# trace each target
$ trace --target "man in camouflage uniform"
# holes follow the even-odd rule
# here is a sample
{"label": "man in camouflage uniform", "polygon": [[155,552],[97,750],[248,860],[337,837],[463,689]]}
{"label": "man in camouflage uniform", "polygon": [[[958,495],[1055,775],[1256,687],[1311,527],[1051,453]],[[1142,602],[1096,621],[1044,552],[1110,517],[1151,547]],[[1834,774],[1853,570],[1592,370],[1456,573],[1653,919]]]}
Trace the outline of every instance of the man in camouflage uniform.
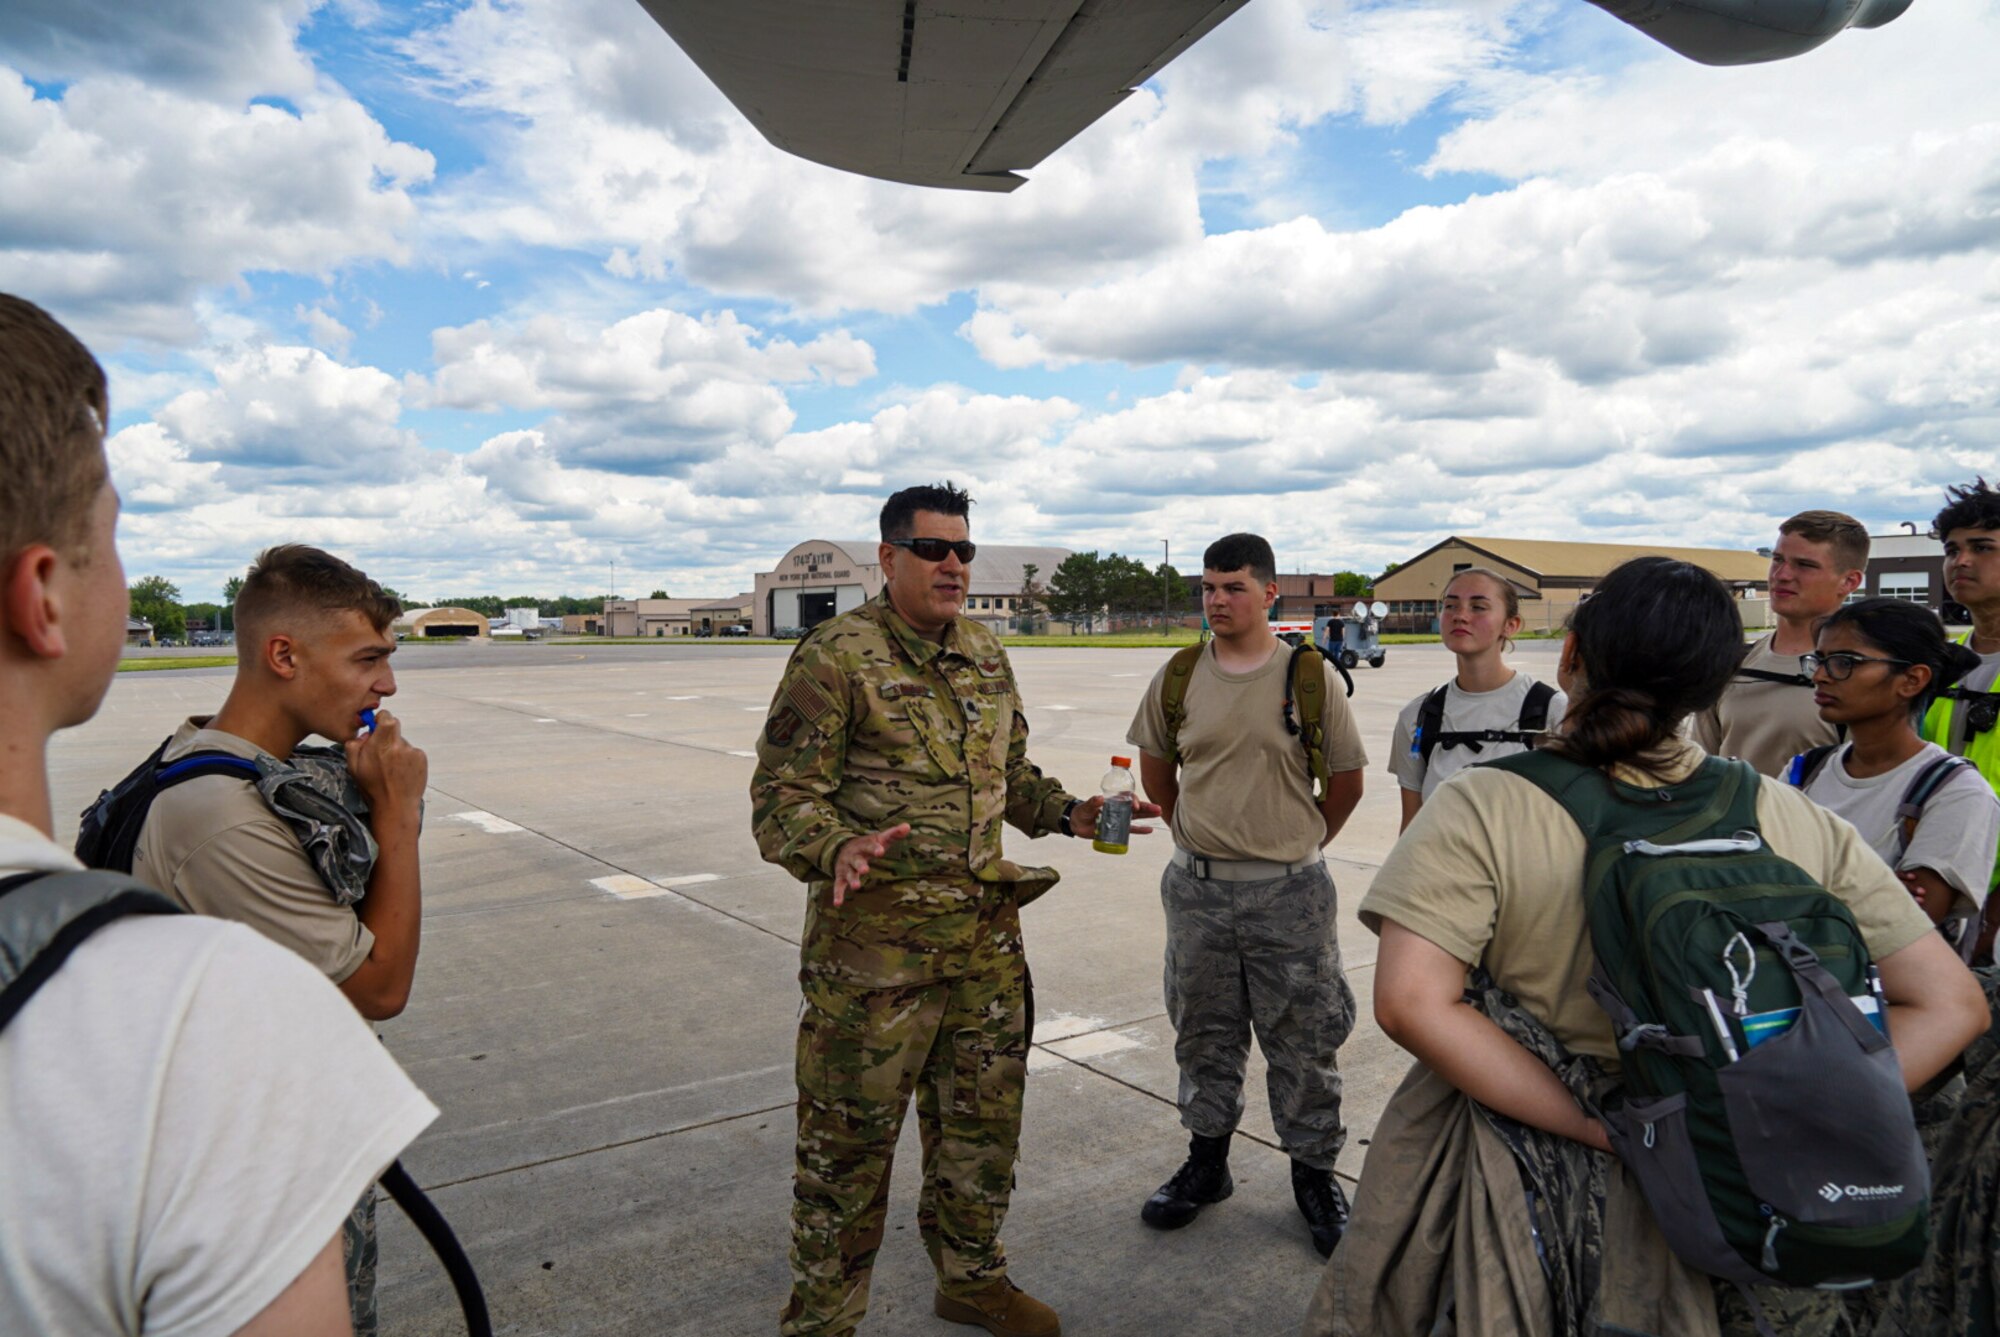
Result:
{"label": "man in camouflage uniform", "polygon": [[754,833],[764,856],[808,883],[802,952],[803,1011],[797,1047],[798,1125],[791,1256],[794,1286],[779,1329],[790,1337],[854,1332],[866,1309],[870,1270],[883,1235],[891,1161],[907,1102],[915,1091],[924,1161],[918,1225],[937,1272],[936,1314],[999,1334],[1059,1334],[1055,1312],[1012,1286],[998,1235],[1009,1200],[1020,1125],[1032,1012],[1018,909],[1057,881],[1053,869],[1019,867],[1002,857],[1001,821],[1034,835],[1093,835],[1100,798],[1081,803],[1027,761],[1020,695],[997,637],[960,616],[973,547],[967,540],[968,496],[947,484],[895,493],[881,512],[883,595],[818,627],[797,647],[771,703],[752,784]]}
{"label": "man in camouflage uniform", "polygon": [[[1355,1002],[1341,966],[1335,926],[1336,890],[1320,854],[1359,802],[1366,757],[1334,668],[1311,650],[1298,668],[1317,676],[1321,709],[1316,736],[1303,741],[1292,654],[1270,629],[1267,614],[1278,593],[1269,542],[1254,534],[1233,534],[1211,544],[1204,556],[1203,607],[1215,639],[1181,676],[1172,660],[1154,679],[1126,737],[1141,750],[1142,783],[1171,821],[1176,847],[1160,883],[1167,924],[1165,1006],[1176,1033],[1181,1121],[1191,1134],[1189,1160],[1144,1203],[1142,1220],[1159,1229],[1179,1228],[1234,1191],[1225,1158],[1244,1105],[1243,1085],[1252,1029],[1268,1062],[1268,1091],[1276,1133],[1291,1162],[1295,1200],[1322,1257],[1330,1254],[1345,1228],[1349,1207],[1331,1172],[1345,1140],[1336,1052],[1354,1026]],[[1185,686],[1177,706],[1168,700],[1168,682],[1175,675]]]}

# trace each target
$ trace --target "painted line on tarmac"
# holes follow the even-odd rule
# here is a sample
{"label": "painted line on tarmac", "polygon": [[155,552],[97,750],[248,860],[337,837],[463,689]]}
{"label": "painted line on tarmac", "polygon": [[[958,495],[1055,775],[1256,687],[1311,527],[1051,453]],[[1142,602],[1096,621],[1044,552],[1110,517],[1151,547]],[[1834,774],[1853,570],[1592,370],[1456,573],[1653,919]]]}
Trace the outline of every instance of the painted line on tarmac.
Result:
{"label": "painted line on tarmac", "polygon": [[[688,896],[666,890],[665,894],[685,902],[690,906],[769,936],[795,949],[800,945],[797,939],[776,931],[756,921]],[[520,829],[600,865],[643,882],[650,882],[628,868],[624,868],[599,855],[545,831],[523,825]],[[430,790],[451,801],[466,801],[434,787]]]}
{"label": "painted line on tarmac", "polygon": [[731,749],[726,755],[737,757],[755,759],[757,754],[753,751]]}
{"label": "painted line on tarmac", "polygon": [[[739,1121],[794,1110],[797,1100],[791,1099],[779,1104],[719,1116],[714,1118],[559,1154],[515,1165],[509,1165],[460,1177],[421,1185],[426,1194],[519,1171],[533,1169],[606,1151],[610,1151],[683,1133],[698,1131]],[[443,1140],[452,1135],[438,1134],[435,1140]],[[488,1127],[506,1127],[505,1123]],[[780,1068],[793,1067],[788,1063]]]}
{"label": "painted line on tarmac", "polygon": [[452,819],[474,825],[491,834],[504,834],[521,832],[526,828],[489,812],[475,809],[452,814]]}

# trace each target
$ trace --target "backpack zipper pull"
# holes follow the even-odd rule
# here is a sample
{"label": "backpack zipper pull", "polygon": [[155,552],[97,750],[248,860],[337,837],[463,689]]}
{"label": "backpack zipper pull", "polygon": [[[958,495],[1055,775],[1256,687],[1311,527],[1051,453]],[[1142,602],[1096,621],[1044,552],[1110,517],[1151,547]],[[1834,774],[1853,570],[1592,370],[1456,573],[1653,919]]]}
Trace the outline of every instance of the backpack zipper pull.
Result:
{"label": "backpack zipper pull", "polygon": [[1775,1244],[1780,1231],[1790,1224],[1785,1218],[1774,1214],[1764,1240],[1762,1252],[1762,1267],[1765,1272],[1774,1274],[1780,1269],[1775,1250]]}

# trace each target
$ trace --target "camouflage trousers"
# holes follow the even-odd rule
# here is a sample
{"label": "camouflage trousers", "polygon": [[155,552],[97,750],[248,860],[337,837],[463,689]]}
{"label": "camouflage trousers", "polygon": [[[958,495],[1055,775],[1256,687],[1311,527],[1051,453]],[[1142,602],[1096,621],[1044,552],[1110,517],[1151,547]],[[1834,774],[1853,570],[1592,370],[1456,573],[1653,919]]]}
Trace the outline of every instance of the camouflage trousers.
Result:
{"label": "camouflage trousers", "polygon": [[343,1256],[348,1288],[351,1319],[354,1337],[375,1337],[378,1331],[377,1292],[378,1247],[376,1228],[376,1187],[371,1184],[343,1224]]}
{"label": "camouflage trousers", "polygon": [[962,1296],[1006,1274],[1006,1259],[998,1238],[1011,1194],[1022,1112],[1032,1010],[1025,962],[1017,948],[975,952],[972,971],[952,979],[880,989],[859,989],[808,976],[797,1046],[798,1124],[791,1249],[792,1291],[779,1328],[786,1337],[850,1333],[865,1314],[872,1265],[883,1238],[892,1160],[907,1107],[914,1093],[924,1161],[917,1222],[943,1293]]}
{"label": "camouflage trousers", "polygon": [[1355,1001],[1343,970],[1336,936],[1334,883],[1323,864],[1280,879],[1244,883],[1200,878],[1170,862],[1160,881],[1167,929],[1164,979],[1166,1010],[1176,1035],[1175,1051],[1180,1073],[1178,1101],[1183,1126],[1202,1136],[1223,1137],[1234,1131],[1244,1108],[1244,1082],[1252,1030],[1268,1064],[1267,1089],[1276,1134],[1288,1155],[1315,1168],[1331,1170],[1347,1136],[1340,1117],[1342,1085],[1335,1054],[1355,1026]]}

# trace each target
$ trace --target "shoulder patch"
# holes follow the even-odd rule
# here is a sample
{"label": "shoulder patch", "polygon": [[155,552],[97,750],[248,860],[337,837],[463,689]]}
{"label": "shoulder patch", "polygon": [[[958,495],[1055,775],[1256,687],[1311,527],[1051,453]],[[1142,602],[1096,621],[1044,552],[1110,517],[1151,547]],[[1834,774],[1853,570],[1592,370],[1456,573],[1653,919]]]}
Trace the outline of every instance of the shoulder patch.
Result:
{"label": "shoulder patch", "polygon": [[834,708],[832,704],[814,681],[806,674],[798,674],[790,678],[785,687],[785,698],[806,720],[816,721]]}

